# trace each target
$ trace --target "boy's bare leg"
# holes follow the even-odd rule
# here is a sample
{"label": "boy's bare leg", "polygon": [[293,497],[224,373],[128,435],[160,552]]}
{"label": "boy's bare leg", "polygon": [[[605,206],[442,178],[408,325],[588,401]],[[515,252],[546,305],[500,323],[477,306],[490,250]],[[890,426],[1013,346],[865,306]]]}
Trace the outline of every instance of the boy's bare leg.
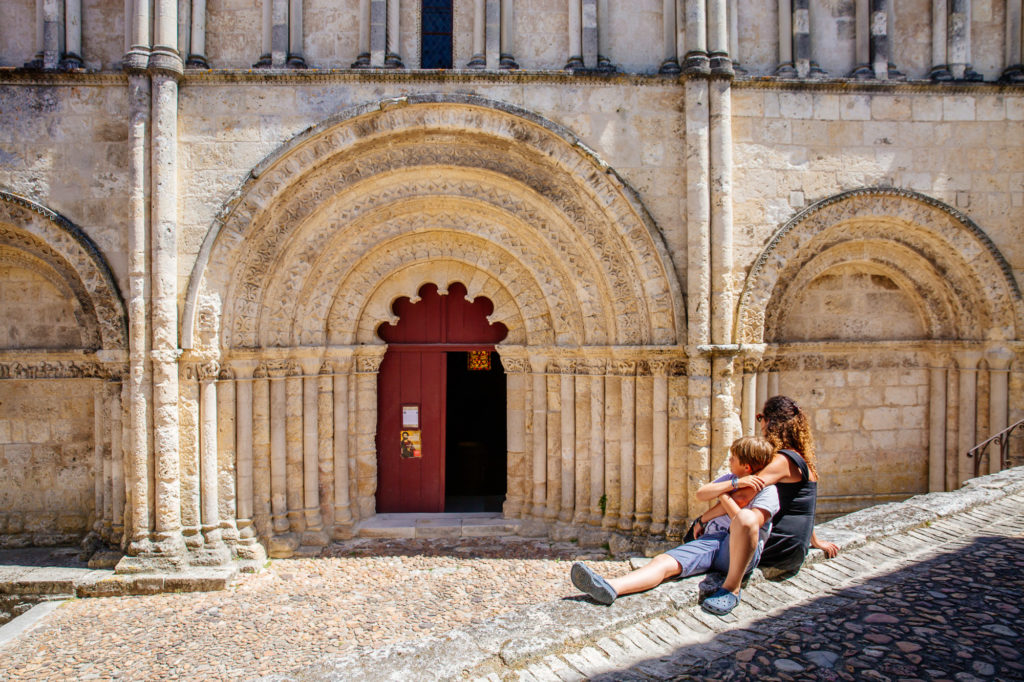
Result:
{"label": "boy's bare leg", "polygon": [[648,590],[659,585],[667,579],[678,575],[682,570],[680,564],[674,559],[666,554],[656,555],[652,561],[645,566],[619,578],[609,579],[608,582],[619,596]]}
{"label": "boy's bare leg", "polygon": [[732,519],[729,530],[730,534],[729,543],[730,558],[729,571],[721,587],[735,594],[739,592],[744,574],[757,546],[759,530],[763,519],[760,513],[749,509],[741,509],[739,513]]}

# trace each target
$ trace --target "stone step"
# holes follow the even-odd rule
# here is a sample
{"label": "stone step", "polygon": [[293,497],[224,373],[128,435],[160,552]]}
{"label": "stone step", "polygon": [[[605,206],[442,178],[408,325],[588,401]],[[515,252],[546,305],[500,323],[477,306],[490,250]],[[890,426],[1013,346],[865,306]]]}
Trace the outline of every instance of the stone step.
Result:
{"label": "stone step", "polygon": [[400,538],[411,539],[415,538],[428,539],[470,537],[492,537],[516,535],[521,521],[503,518],[499,513],[439,513],[433,514],[417,513],[415,514],[379,514],[363,521],[356,526],[356,536],[364,538]]}

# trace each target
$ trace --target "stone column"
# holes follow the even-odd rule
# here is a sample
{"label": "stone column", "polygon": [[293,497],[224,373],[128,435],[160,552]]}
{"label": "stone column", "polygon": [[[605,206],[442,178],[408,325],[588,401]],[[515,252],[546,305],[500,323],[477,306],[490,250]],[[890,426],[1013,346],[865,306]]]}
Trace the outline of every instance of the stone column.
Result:
{"label": "stone column", "polygon": [[564,69],[569,70],[584,68],[582,50],[582,0],[568,0],[569,57]]}
{"label": "stone column", "polygon": [[794,65],[798,77],[805,78],[811,75],[811,49],[809,0],[792,0],[792,28]]}
{"label": "stone column", "polygon": [[277,363],[268,367],[270,378],[270,407],[269,411],[270,433],[270,480],[271,494],[270,498],[272,529],[275,534],[283,534],[288,532],[290,527],[288,515],[287,484],[287,400],[285,375],[287,368]]}
{"label": "stone column", "polygon": [[546,502],[547,498],[547,386],[546,370],[548,359],[544,356],[533,355],[529,359],[532,371],[532,428],[533,432],[532,455],[533,459],[532,472],[532,516],[537,519],[547,518]]}
{"label": "stone column", "polygon": [[379,368],[386,348],[382,347],[359,347],[355,359],[356,375],[355,400],[357,412],[355,441],[357,506],[360,518],[367,518],[375,513],[375,494],[377,486],[377,473],[376,432],[378,418],[377,409],[377,388]]}
{"label": "stone column", "polygon": [[668,526],[666,534],[670,539],[680,540],[687,527],[688,471],[688,457],[690,444],[687,390],[686,363],[680,359],[675,359],[669,363],[668,374]]}
{"label": "stone column", "polygon": [[526,425],[526,399],[528,362],[521,349],[499,348],[499,355],[506,374],[506,408],[507,478],[508,486],[503,511],[505,518],[519,518],[528,505],[530,463],[528,459]]}
{"label": "stone column", "polygon": [[590,451],[591,431],[590,384],[589,380],[590,368],[589,361],[581,358],[577,360],[573,379],[574,395],[573,401],[574,411],[574,485],[573,525],[581,525],[589,523],[590,515],[590,489],[591,477],[590,473],[591,461]]}
{"label": "stone column", "polygon": [[266,363],[261,363],[254,370],[252,414],[253,488],[253,524],[258,535],[263,538],[269,538],[274,532],[272,503],[274,486],[272,482],[272,440],[271,411],[271,394],[269,372]]}
{"label": "stone column", "polygon": [[321,515],[319,490],[320,486],[319,425],[319,371],[322,363],[319,358],[304,358],[301,362],[303,376],[300,380],[302,392],[301,396],[302,462],[302,496],[305,530],[302,536],[302,545],[322,546],[327,544],[328,538],[324,529]]}
{"label": "stone column", "polygon": [[318,502],[322,525],[325,533],[334,527],[334,482],[335,478],[334,465],[334,396],[333,392],[334,374],[333,362],[325,361],[320,366],[316,382],[317,390],[316,409],[317,413],[318,491]]}
{"label": "stone column", "polygon": [[61,69],[69,70],[82,67],[83,63],[82,54],[82,30],[81,26],[82,10],[81,0],[65,0],[65,44],[61,60],[59,65]]}
{"label": "stone column", "polygon": [[92,469],[94,473],[93,480],[93,521],[92,532],[101,538],[105,538],[104,527],[104,520],[110,521],[105,514],[106,510],[105,495],[105,480],[110,473],[110,468],[105,451],[109,436],[108,430],[106,386],[99,382],[93,382],[93,438]]}
{"label": "stone column", "polygon": [[780,385],[780,375],[777,370],[773,370],[768,373],[767,380],[767,386],[768,388],[767,393],[768,397],[776,396],[781,394]]}
{"label": "stone column", "polygon": [[604,477],[603,486],[606,502],[602,523],[602,527],[607,530],[613,530],[617,528],[621,506],[621,477],[620,473],[621,455],[621,419],[622,415],[621,398],[621,379],[617,374],[618,368],[615,360],[608,360],[606,364],[606,375],[604,379]]}
{"label": "stone column", "polygon": [[942,367],[932,367],[930,371],[929,426],[929,492],[937,492],[946,490],[946,406],[947,370]]}
{"label": "stone column", "polygon": [[289,0],[268,0],[272,2],[271,57],[270,66],[274,68],[283,68],[287,64],[289,36]]}
{"label": "stone column", "polygon": [[177,210],[178,206],[177,177],[178,80],[183,72],[183,64],[177,49],[177,8],[174,0],[155,0],[154,43],[149,56],[149,68],[152,87],[151,189],[150,194],[151,233],[150,254],[151,270],[150,293],[151,299],[152,427],[155,468],[156,513],[154,538],[158,545],[161,562],[184,554],[181,521],[181,498],[179,444],[179,408],[177,318]]}
{"label": "stone column", "polygon": [[635,386],[634,449],[634,533],[645,534],[650,531],[652,518],[654,466],[653,459],[653,403],[653,379],[650,365],[647,360],[637,362]]}
{"label": "stone column", "polygon": [[691,75],[707,74],[711,71],[707,52],[707,25],[705,0],[685,0],[685,40],[686,52],[682,69],[683,73]]}
{"label": "stone column", "polygon": [[[985,356],[989,371],[989,438],[1008,428],[1009,368],[1014,358],[1013,354],[1008,348],[996,347],[988,351]],[[993,444],[989,449],[988,471],[982,469],[981,473],[998,473],[1002,466],[1000,451]]]}
{"label": "stone column", "polygon": [[663,0],[663,7],[662,11],[663,23],[664,57],[659,69],[659,73],[673,75],[681,72],[678,58],[677,41],[676,0]]}
{"label": "stone column", "polygon": [[499,68],[504,69],[517,69],[518,65],[514,57],[515,48],[514,43],[515,28],[514,25],[514,0],[501,0],[500,58],[499,63]]}
{"label": "stone column", "polygon": [[649,362],[653,378],[652,401],[652,455],[652,503],[650,532],[655,533],[664,533],[668,522],[669,462],[668,413],[668,374],[669,360],[657,359]]}
{"label": "stone column", "polygon": [[254,558],[243,554],[243,548],[251,548],[256,542],[256,533],[253,524],[254,510],[254,439],[256,428],[254,422],[254,387],[253,374],[257,364],[255,360],[239,360],[231,363],[236,377],[235,392],[235,468],[236,498],[237,502],[236,523],[239,539],[239,556],[245,558]]}
{"label": "stone column", "polygon": [[334,528],[333,535],[335,539],[345,539],[350,537],[353,522],[350,493],[350,463],[349,440],[350,436],[349,379],[352,368],[351,352],[334,359],[333,394],[333,413],[334,501]]}
{"label": "stone column", "polygon": [[485,15],[485,56],[487,69],[498,69],[500,64],[501,52],[501,0],[486,0]]}
{"label": "stone column", "polygon": [[619,469],[620,479],[618,528],[627,531],[633,528],[636,497],[635,490],[636,404],[636,363],[632,361],[615,361],[615,369],[620,379],[620,401],[621,411],[619,440],[620,460]]}
{"label": "stone column", "polygon": [[797,77],[793,56],[793,16],[791,0],[778,0],[779,36],[779,64],[775,71],[775,75],[784,78],[793,78]]}
{"label": "stone column", "polygon": [[[755,409],[755,425],[756,423],[756,413],[760,411],[769,396],[768,389],[768,372],[764,370],[763,360],[757,372],[756,383],[757,395]],[[761,433],[758,427],[756,433]]]}
{"label": "stone column", "polygon": [[121,546],[124,536],[126,510],[125,505],[124,454],[123,445],[125,433],[123,427],[123,420],[126,392],[126,385],[120,381],[112,383],[110,401],[110,411],[112,479],[112,513],[111,542],[116,546]]}
{"label": "stone column", "polygon": [[874,77],[874,73],[871,67],[871,11],[870,0],[856,0],[855,13],[855,69],[850,73],[850,77],[860,79],[869,79]]}
{"label": "stone column", "polygon": [[371,58],[370,46],[371,22],[371,0],[360,0],[359,11],[359,16],[358,53],[356,61],[352,64],[352,68],[366,68],[370,66]]}
{"label": "stone column", "polygon": [[729,2],[727,7],[729,28],[729,52],[734,72],[738,74],[746,74],[746,69],[741,64],[739,44],[738,16],[739,12],[738,7],[736,2]]}
{"label": "stone column", "polygon": [[944,81],[953,79],[948,67],[947,48],[948,0],[932,0],[931,6],[932,28],[932,67],[928,77],[935,81]]}
{"label": "stone column", "polygon": [[732,177],[733,169],[731,123],[731,84],[729,79],[713,79],[709,85],[710,152],[709,156],[710,202],[710,241],[713,246],[710,250],[710,305],[711,343],[718,345],[731,343],[733,324],[733,274]]}
{"label": "stone column", "polygon": [[224,542],[219,511],[218,433],[218,393],[216,381],[220,370],[218,363],[213,362],[199,367],[200,393],[199,400],[201,425],[200,434],[201,526],[204,544],[201,556],[191,558],[192,563],[208,565],[220,565],[230,561],[230,554]]}
{"label": "stone column", "polygon": [[384,63],[385,68],[404,68],[400,55],[400,4],[399,0],[387,0],[387,50]]}
{"label": "stone column", "polygon": [[712,73],[730,77],[734,74],[729,53],[729,26],[726,0],[708,0],[707,12],[710,68]]}
{"label": "stone column", "polygon": [[[236,420],[237,410],[236,406],[237,384],[233,370],[226,366],[219,371],[216,391],[217,493],[219,524],[222,538],[231,549],[232,555],[237,557],[238,532],[236,524],[238,513],[236,487],[237,461]],[[249,455],[251,461],[251,449]]]}
{"label": "stone column", "polygon": [[[147,140],[149,133],[149,117],[151,97],[149,78],[139,70],[128,70],[129,117],[128,140],[128,221],[127,247],[128,287],[126,305],[128,324],[127,428],[128,439],[126,476],[129,488],[126,515],[127,553],[134,556],[145,552],[152,525],[151,451],[149,441],[150,404],[147,397],[151,389],[151,376],[148,366],[148,301],[146,295],[148,268],[146,246],[148,229],[146,199]],[[126,66],[132,62],[126,55]]]}
{"label": "stone column", "polygon": [[592,69],[597,68],[598,50],[598,16],[596,0],[582,0],[581,25],[581,36],[583,63],[585,68]]}
{"label": "stone column", "polygon": [[62,4],[60,0],[37,0],[41,5],[42,20],[40,49],[41,57],[41,68],[49,70],[57,69],[64,49],[65,29]]}
{"label": "stone column", "polygon": [[590,374],[588,391],[590,404],[590,475],[589,524],[599,526],[603,523],[602,498],[606,508],[607,502],[605,480],[605,383],[606,363],[604,359],[592,361],[588,368]]}
{"label": "stone column", "polygon": [[370,66],[377,68],[384,68],[387,49],[387,0],[370,0],[370,32],[369,36],[370,46]]}
{"label": "stone column", "polygon": [[552,360],[545,377],[546,383],[546,431],[547,435],[546,458],[547,477],[546,484],[546,520],[550,522],[557,520],[561,507],[562,467],[561,422],[561,396],[559,367],[556,360]]}
{"label": "stone column", "polygon": [[306,529],[305,514],[305,486],[304,463],[303,381],[298,367],[291,367],[284,381],[285,391],[285,441],[285,485],[287,505],[287,516],[292,533],[301,533]]}
{"label": "stone column", "polygon": [[559,407],[561,493],[558,520],[567,523],[572,522],[575,497],[575,397],[574,379],[575,361],[563,360],[559,365],[558,385],[559,395],[558,409]]}
{"label": "stone column", "polygon": [[486,57],[485,37],[486,33],[486,0],[474,0],[473,47],[473,54],[471,59],[467,65],[467,68],[474,69],[483,69],[487,66]]}
{"label": "stone column", "polygon": [[1005,68],[1000,79],[1001,81],[1017,82],[1024,81],[1024,58],[1022,58],[1022,13],[1022,0],[1006,0]]}
{"label": "stone column", "polygon": [[970,349],[956,353],[956,359],[959,370],[959,402],[957,447],[958,451],[958,486],[973,477],[973,460],[967,458],[966,453],[978,443],[976,428],[977,420],[976,405],[978,364],[982,357],[981,351]]}
{"label": "stone column", "polygon": [[185,66],[196,68],[208,69],[209,65],[206,56],[206,47],[205,43],[206,31],[206,0],[192,0],[191,15],[191,26],[188,56]]}
{"label": "stone column", "polygon": [[756,418],[758,411],[758,376],[756,372],[757,359],[747,357],[743,362],[741,422],[743,436],[760,435]]}
{"label": "stone column", "polygon": [[974,81],[982,79],[981,75],[974,72],[971,66],[971,0],[950,0],[950,5],[948,19],[948,44],[947,51],[950,74],[954,80],[963,80]]}
{"label": "stone column", "polygon": [[290,0],[289,15],[289,37],[287,65],[292,68],[306,68],[304,54],[303,0]]}
{"label": "stone column", "polygon": [[201,502],[201,473],[200,450],[201,421],[199,395],[200,365],[192,360],[181,363],[180,390],[180,430],[178,459],[180,464],[179,472],[180,486],[180,514],[185,547],[194,554],[202,549],[204,542],[202,534]]}
{"label": "stone column", "polygon": [[875,79],[887,80],[889,73],[889,60],[888,15],[887,0],[871,0],[871,13],[870,40],[872,67]]}
{"label": "stone column", "polygon": [[272,65],[274,14],[274,8],[276,0],[262,0],[261,49],[260,56],[253,68],[268,68]]}

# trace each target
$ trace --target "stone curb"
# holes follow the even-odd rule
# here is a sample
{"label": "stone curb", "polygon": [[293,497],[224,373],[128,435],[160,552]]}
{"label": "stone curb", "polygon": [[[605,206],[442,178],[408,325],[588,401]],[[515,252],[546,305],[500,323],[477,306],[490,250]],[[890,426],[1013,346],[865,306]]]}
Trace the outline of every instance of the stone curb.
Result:
{"label": "stone curb", "polygon": [[[631,626],[675,614],[697,604],[696,586],[702,577],[693,576],[600,609],[585,597],[542,603],[502,615],[482,625],[461,628],[435,638],[400,643],[374,650],[363,649],[322,662],[295,673],[261,678],[267,682],[322,680],[441,680],[502,675],[517,671],[554,653],[592,643]],[[849,551],[869,542],[905,533],[1024,491],[1024,467],[1020,467],[969,481],[957,491],[922,494],[904,501],[865,509],[817,526],[818,535]],[[812,549],[804,566],[824,561],[824,552]],[[768,579],[761,570],[755,570],[747,585],[756,585]]]}
{"label": "stone curb", "polygon": [[63,603],[63,600],[47,600],[34,605],[31,609],[0,627],[0,650],[9,643],[37,626]]}

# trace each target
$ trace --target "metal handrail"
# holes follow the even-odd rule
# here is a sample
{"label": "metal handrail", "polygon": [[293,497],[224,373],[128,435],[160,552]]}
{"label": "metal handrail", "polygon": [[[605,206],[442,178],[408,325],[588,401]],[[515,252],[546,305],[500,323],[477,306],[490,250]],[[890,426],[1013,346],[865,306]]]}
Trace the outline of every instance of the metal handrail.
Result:
{"label": "metal handrail", "polygon": [[980,476],[980,469],[983,459],[989,459],[988,447],[993,443],[997,443],[1000,449],[1000,469],[1007,468],[1009,460],[1009,450],[1010,436],[1012,432],[1019,428],[1024,428],[1024,420],[1021,420],[995,435],[980,443],[966,453],[966,457],[974,459],[974,478]]}

